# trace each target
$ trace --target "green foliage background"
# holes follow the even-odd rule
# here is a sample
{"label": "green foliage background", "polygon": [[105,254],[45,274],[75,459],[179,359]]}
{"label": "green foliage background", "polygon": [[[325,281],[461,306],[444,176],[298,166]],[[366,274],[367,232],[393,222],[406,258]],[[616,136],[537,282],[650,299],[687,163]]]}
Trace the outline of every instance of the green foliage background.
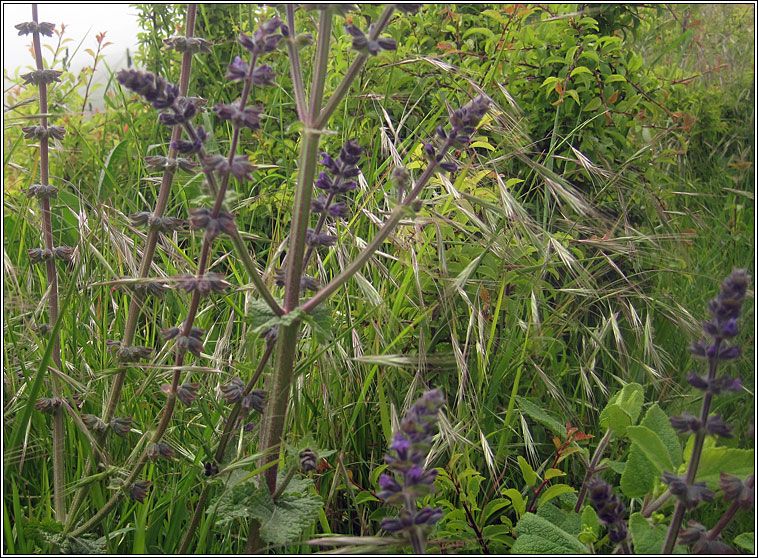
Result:
{"label": "green foliage background", "polygon": [[[317,274],[324,280],[336,274],[374,231],[393,200],[390,172],[400,161],[417,174],[423,163],[422,146],[448,113],[482,90],[497,103],[469,149],[458,154],[461,171],[431,183],[414,223],[401,227],[374,262],[331,300],[332,339],[325,343],[305,337],[290,412],[289,441],[337,451],[315,475],[313,490],[325,503],[315,524],[283,549],[309,553],[306,540],[319,533],[375,535],[386,510],[372,497],[393,424],[424,386],[442,387],[449,405],[430,463],[443,469],[432,504],[446,508],[430,549],[458,552],[507,551],[514,542],[519,495],[529,497],[516,463],[521,455],[536,469],[552,462],[554,431],[524,409],[538,407],[552,422],[574,424],[599,438],[598,415],[611,395],[630,382],[642,384],[645,398],[671,414],[700,407],[684,376],[697,366],[686,351],[722,278],[735,266],[754,270],[754,125],[753,15],[751,6],[491,5],[426,5],[418,14],[399,17],[388,28],[399,48],[371,59],[331,124],[320,148],[334,154],[346,139],[357,139],[367,150],[350,220],[336,227],[341,240],[334,251],[322,254]],[[130,299],[107,282],[135,274],[145,236],[126,217],[153,206],[158,185],[142,165],[143,156],[164,153],[170,132],[157,124],[155,112],[108,80],[105,111],[81,114],[80,77],[66,72],[51,94],[51,112],[68,130],[51,159],[51,177],[60,190],[53,214],[57,245],[76,246],[75,258],[61,278],[61,292],[74,292],[62,329],[64,382],[85,401],[82,413],[99,413],[115,366],[104,341],[119,338]],[[232,375],[248,376],[263,348],[250,333],[244,310],[253,294],[226,242],[213,255],[214,268],[240,289],[219,299],[200,315],[210,372],[191,373],[206,391],[197,408],[181,410],[167,436],[178,457],[148,466],[146,477],[157,485],[143,506],[125,501],[101,528],[99,547],[110,553],[171,552],[177,548],[215,438],[205,424],[217,424],[224,410],[214,391]],[[23,192],[39,175],[38,151],[24,141],[20,130],[35,112],[34,91],[17,87],[5,93],[4,146],[4,429],[12,428],[46,343],[31,327],[46,320],[44,270],[29,264],[26,249],[38,246],[39,213]],[[285,54],[268,59],[278,72],[277,87],[253,92],[267,115],[259,131],[243,133],[241,147],[259,167],[254,183],[236,188],[227,199],[262,269],[271,274],[278,265],[289,226],[299,137]],[[4,455],[6,468],[22,469],[4,487],[5,549],[10,552],[50,551],[43,524],[51,520],[48,419],[34,413],[23,451]],[[209,106],[236,98],[240,87],[222,80],[227,64],[242,51],[233,37],[250,32],[274,9],[215,4],[200,6],[196,34],[217,43],[212,55],[197,56],[189,94],[206,97]],[[163,401],[158,389],[172,352],[158,334],[182,317],[188,300],[175,293],[147,303],[139,329],[140,343],[157,348],[156,365],[131,369],[120,412],[148,431]],[[144,30],[133,62],[175,81],[180,59],[161,45],[183,23],[183,5],[137,5]],[[181,232],[160,244],[154,273],[168,276],[192,271],[201,236]],[[208,514],[199,531],[210,533],[198,552],[231,553],[244,547],[245,521],[214,523]],[[729,447],[749,447],[747,394],[721,400],[714,411],[739,427]],[[199,177],[180,176],[167,214],[183,216],[207,199]],[[753,393],[753,296],[745,310],[744,354],[729,370]],[[349,38],[336,28],[326,87],[332,91],[354,56]],[[69,423],[67,481],[74,488],[90,450],[83,435]],[[223,153],[232,133],[208,111],[200,119],[216,134],[208,150]],[[140,437],[108,441],[113,463],[123,463]],[[568,458],[562,483],[578,486],[584,472],[578,459]],[[242,433],[229,464],[252,454],[256,436]],[[380,6],[365,6],[347,17],[363,28],[380,14]],[[94,483],[89,505],[95,510],[109,495],[107,484]],[[633,446],[620,440],[608,450],[613,459],[622,459]],[[706,525],[724,511],[717,506],[696,512]],[[298,11],[298,24],[312,31],[315,12]],[[743,517],[733,528],[732,537],[749,530],[753,517]],[[67,70],[60,47],[49,66]],[[570,506],[569,495],[551,501],[556,506]]]}

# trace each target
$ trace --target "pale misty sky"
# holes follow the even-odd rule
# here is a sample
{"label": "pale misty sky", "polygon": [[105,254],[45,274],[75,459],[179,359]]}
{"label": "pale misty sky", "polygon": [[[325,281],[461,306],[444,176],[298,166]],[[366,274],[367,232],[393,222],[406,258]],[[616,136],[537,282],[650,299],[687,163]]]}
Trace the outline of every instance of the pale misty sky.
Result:
{"label": "pale misty sky", "polygon": [[[74,39],[67,43],[70,55],[73,56],[71,70],[77,73],[82,67],[91,65],[93,59],[83,50],[89,48],[96,52],[97,44],[95,35],[106,30],[105,40],[113,43],[104,50],[105,60],[112,70],[125,66],[127,47],[133,53],[137,43],[137,34],[140,30],[137,22],[136,9],[122,3],[102,4],[52,4],[38,3],[39,22],[53,22],[58,30],[61,23],[66,24],[64,37]],[[18,36],[18,31],[14,28],[16,24],[32,20],[31,4],[11,3],[3,3],[3,67],[11,77],[18,67],[21,74],[29,71],[26,66],[34,67],[34,61],[29,51],[32,35]],[[51,54],[43,45],[47,44],[54,48],[57,44],[58,38],[56,34],[52,37],[42,37],[43,55],[48,61]],[[102,75],[99,69],[94,80],[102,81]],[[78,46],[78,52],[73,55]]]}

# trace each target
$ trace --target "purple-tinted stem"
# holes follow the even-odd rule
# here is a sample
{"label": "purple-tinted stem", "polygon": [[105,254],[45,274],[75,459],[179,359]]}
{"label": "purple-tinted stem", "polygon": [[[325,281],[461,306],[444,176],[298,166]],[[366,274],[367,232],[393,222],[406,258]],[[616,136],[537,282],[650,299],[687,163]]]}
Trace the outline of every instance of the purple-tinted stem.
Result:
{"label": "purple-tinted stem", "polygon": [[[65,427],[63,409],[59,407],[53,414],[53,480],[54,502],[56,521],[63,523],[66,517],[65,496],[64,490],[65,482],[64,447]],[[45,263],[48,286],[49,324],[55,324],[58,318],[58,282],[55,258],[48,258]],[[52,253],[54,244],[52,230],[50,201],[46,196],[40,199],[41,204],[43,232],[45,248]],[[40,184],[49,185],[49,139],[45,136],[40,141]],[[47,85],[43,80],[39,85],[39,105],[41,126],[47,129],[48,121]],[[39,30],[33,31],[33,41],[35,61],[38,70],[44,70]],[[52,357],[58,369],[62,370],[61,361],[60,338],[58,333],[53,339]],[[54,396],[58,397],[61,393],[57,377],[52,373],[52,389]],[[32,4],[32,18],[35,23],[39,22],[37,4]]]}
{"label": "purple-tinted stem", "polygon": [[580,512],[587,493],[590,481],[596,472],[596,468],[611,438],[611,430],[609,429],[599,443],[588,466],[583,482],[582,487],[578,496],[574,511],[578,513]]}
{"label": "purple-tinted stem", "polygon": [[[108,425],[114,416],[121,396],[128,367],[120,367],[114,376],[108,401],[103,412],[102,421]],[[142,297],[135,292],[130,301],[124,332],[122,338],[122,345],[132,346],[142,306]],[[143,254],[138,273],[138,278],[143,279],[148,278],[160,233],[155,227],[150,227],[146,239]],[[153,214],[157,217],[163,217],[168,202],[175,172],[174,170],[166,170],[163,174]],[[185,51],[182,55],[179,89],[180,96],[187,96],[192,63],[192,54]],[[73,520],[90,487],[88,484],[81,487],[76,494],[71,508],[72,512],[65,529],[70,529]],[[194,33],[197,5],[188,5],[185,25],[185,37],[190,38]],[[172,131],[169,146],[181,138],[182,125],[174,125]],[[178,153],[176,149],[169,147],[167,158],[177,158]],[[89,459],[85,467],[86,476],[92,472],[92,464]],[[105,433],[97,433],[96,438],[101,445],[105,437]]]}
{"label": "purple-tinted stem", "polygon": [[[686,509],[685,501],[678,499],[662,550],[662,554],[672,554]],[[695,479],[707,431],[704,427],[696,432],[691,456],[685,480],[687,485],[691,485]],[[715,348],[714,356],[709,358],[709,368],[706,381],[710,382],[715,378],[719,361],[718,356],[722,340],[721,338],[716,338],[714,344]],[[705,425],[707,421],[713,394],[709,389],[705,393],[701,407],[700,424]]]}
{"label": "purple-tinted stem", "polygon": [[293,81],[294,92],[298,116],[301,122],[305,122],[307,111],[305,99],[305,91],[300,60],[299,55],[299,51],[294,41],[294,31],[295,27],[294,12],[295,6],[292,4],[287,4],[286,9],[287,24],[290,30],[291,37],[288,41],[288,50],[291,74]]}

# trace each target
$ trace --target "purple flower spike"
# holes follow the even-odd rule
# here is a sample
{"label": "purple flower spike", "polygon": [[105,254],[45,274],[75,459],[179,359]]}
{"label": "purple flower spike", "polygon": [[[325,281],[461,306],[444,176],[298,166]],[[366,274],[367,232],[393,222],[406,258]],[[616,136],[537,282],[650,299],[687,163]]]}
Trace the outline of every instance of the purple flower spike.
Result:
{"label": "purple flower spike", "polygon": [[240,56],[236,56],[231,64],[227,68],[227,73],[224,77],[225,79],[233,81],[245,79],[247,76],[249,69],[248,65]]}
{"label": "purple flower spike", "polygon": [[432,438],[437,431],[437,414],[444,401],[441,391],[433,390],[423,395],[408,411],[402,420],[400,430],[394,434],[390,446],[390,451],[385,457],[389,473],[380,474],[378,496],[390,505],[400,505],[404,507],[398,517],[384,519],[380,525],[387,532],[419,533],[420,526],[432,526],[443,516],[442,510],[426,507],[417,511],[415,501],[433,492],[437,470],[427,470],[424,466],[428,452],[431,446]]}

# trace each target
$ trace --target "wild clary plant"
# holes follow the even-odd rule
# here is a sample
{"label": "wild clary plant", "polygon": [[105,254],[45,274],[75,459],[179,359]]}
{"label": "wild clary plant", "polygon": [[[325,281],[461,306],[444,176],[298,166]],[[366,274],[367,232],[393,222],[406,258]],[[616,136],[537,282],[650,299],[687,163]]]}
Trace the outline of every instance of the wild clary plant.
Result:
{"label": "wild clary plant", "polygon": [[[153,481],[138,478],[149,460],[174,458],[175,450],[163,440],[178,402],[191,407],[203,396],[200,383],[182,377],[187,353],[203,358],[205,331],[194,324],[202,299],[225,292],[230,286],[223,275],[209,270],[213,242],[223,234],[231,239],[260,298],[249,305],[250,320],[267,345],[250,379],[237,378],[219,387],[222,399],[234,405],[226,418],[212,458],[205,463],[206,477],[217,475],[233,432],[250,411],[263,412],[259,450],[267,497],[255,493],[275,508],[284,496],[293,468],[283,482],[278,482],[279,453],[286,436],[285,423],[300,331],[304,323],[314,324],[320,305],[363,267],[400,222],[417,209],[418,199],[432,175],[455,171],[458,165],[450,159],[450,150],[466,148],[490,102],[480,94],[460,109],[450,110],[449,126],[438,126],[435,139],[423,144],[428,164],[415,183],[406,169],[398,167],[394,173],[398,196],[396,206],[372,240],[338,275],[324,285],[310,271],[313,255],[320,249],[332,247],[339,240],[328,228],[328,222],[348,217],[351,191],[355,190],[365,147],[352,140],[345,141],[338,154],[319,153],[318,144],[330,119],[370,55],[395,48],[395,40],[381,36],[396,10],[417,10],[417,5],[389,5],[366,33],[351,23],[344,26],[358,55],[330,97],[323,98],[334,16],[346,9],[320,7],[310,90],[306,92],[299,50],[309,39],[296,33],[295,6],[285,7],[286,23],[277,17],[264,21],[250,37],[243,33],[236,40],[248,57],[236,56],[227,67],[226,80],[241,83],[242,91],[236,102],[215,104],[213,112],[217,120],[230,123],[232,135],[227,156],[206,151],[213,131],[193,122],[204,109],[200,98],[187,96],[191,55],[209,52],[210,43],[192,36],[196,7],[188,7],[185,36],[165,40],[166,45],[183,53],[181,83],[177,86],[159,76],[134,69],[121,71],[116,78],[121,87],[134,91],[159,112],[158,122],[173,129],[167,156],[151,155],[145,164],[164,173],[155,209],[132,214],[133,223],[150,227],[139,277],[119,280],[118,286],[132,292],[124,339],[107,343],[119,363],[102,416],[86,415],[84,420],[100,445],[109,429],[122,436],[128,433],[129,418],[114,418],[129,364],[154,357],[152,348],[134,344],[137,321],[145,295],[161,295],[171,286],[190,294],[186,316],[162,329],[163,340],[174,342],[176,354],[170,382],[159,386],[167,400],[156,426],[149,431],[139,454],[123,471],[118,490],[85,523],[73,526],[90,484],[86,483],[77,493],[65,533],[75,538],[93,529],[126,495],[142,503],[148,495]],[[261,62],[283,43],[287,46],[297,115],[303,125],[292,224],[286,257],[273,279],[284,290],[281,302],[272,294],[252,258],[224,201],[232,180],[243,183],[251,180],[257,168],[245,154],[238,153],[241,131],[259,129],[264,107],[249,103],[254,87],[272,86],[277,78],[272,67]],[[387,521],[384,529],[405,532],[416,550],[423,549],[425,526],[433,524],[442,512],[430,509],[415,510],[415,501],[434,481],[434,472],[420,469],[421,447],[428,443],[431,424],[412,432],[435,413],[441,402],[440,392],[433,392],[415,406],[403,432],[412,451],[399,439],[392,445],[396,460],[391,467],[400,476],[399,492],[409,496],[397,524]],[[196,271],[160,281],[147,280],[158,236],[179,230],[186,223],[193,231],[204,231]],[[193,172],[200,166],[213,205],[191,208],[187,220],[164,215],[175,171]],[[251,514],[247,551],[257,550],[264,542],[278,542],[280,536],[261,524],[264,515]],[[179,551],[188,550],[208,500],[213,483],[205,483]],[[272,355],[275,362],[265,390],[254,389]],[[396,488],[386,475],[383,490]],[[312,514],[296,519],[306,524],[314,519]],[[303,293],[316,293],[303,300]],[[87,474],[95,467],[89,462]]]}
{"label": "wild clary plant", "polygon": [[[739,345],[727,345],[727,341],[739,334],[738,321],[750,279],[745,270],[736,269],[723,281],[720,293],[709,304],[710,320],[703,322],[703,333],[713,341],[698,340],[690,347],[693,354],[708,361],[708,372],[704,377],[692,372],[687,375],[688,384],[703,393],[699,417],[686,413],[668,418],[656,402],[651,405],[637,425],[644,405],[644,390],[640,384],[629,384],[611,398],[599,418],[600,425],[607,429],[590,460],[585,460],[587,472],[571,513],[581,516],[582,531],[576,536],[563,529],[559,522],[544,525],[540,517],[524,514],[516,528],[517,538],[512,550],[516,552],[580,552],[584,544],[610,544],[621,548],[624,553],[649,554],[672,554],[677,542],[696,554],[732,553],[732,547],[720,539],[722,532],[739,511],[752,511],[754,507],[754,450],[716,445],[716,438],[732,438],[734,429],[717,414],[711,414],[713,397],[724,393],[744,391],[740,379],[717,374],[721,363],[737,358],[742,353]],[[730,505],[710,530],[692,518],[681,531],[684,515],[704,502],[711,503],[719,496]],[[602,456],[614,438],[632,443],[630,449],[621,463]],[[619,485],[622,493],[633,502],[627,507],[612,485],[596,475],[610,469],[620,474]],[[533,533],[539,524],[550,531],[548,544]],[[635,509],[634,499],[642,499],[641,510],[628,515],[627,509]],[[735,544],[744,544],[751,534],[742,534],[735,539]],[[567,512],[556,510],[557,516],[570,523]],[[688,435],[684,450],[678,439],[679,435]],[[663,524],[667,513],[671,513],[667,529]],[[607,534],[601,535],[601,527],[607,528]],[[530,476],[537,474],[527,465]],[[652,523],[651,518],[656,511],[657,520]]]}
{"label": "wild clary plant", "polygon": [[379,479],[380,491],[378,495],[386,505],[402,506],[398,516],[382,519],[381,526],[384,530],[409,540],[415,554],[424,553],[427,532],[443,515],[442,509],[426,506],[418,510],[418,501],[433,492],[437,472],[433,469],[427,469],[426,461],[433,437],[438,430],[437,415],[444,402],[441,390],[431,390],[418,399],[405,415],[400,425],[400,430],[393,435],[389,453],[385,455],[385,461],[391,474],[382,473]]}
{"label": "wild clary plant", "polygon": [[[35,264],[44,262],[48,286],[48,301],[49,323],[35,326],[40,335],[50,332],[51,336],[48,352],[58,370],[62,370],[60,339],[58,274],[56,260],[70,261],[74,249],[67,246],[55,246],[51,218],[51,200],[57,197],[58,188],[50,184],[49,161],[50,138],[63,141],[65,134],[64,126],[50,126],[48,118],[48,86],[60,81],[61,70],[45,69],[42,54],[41,35],[52,37],[55,25],[47,22],[39,23],[37,4],[32,5],[32,21],[15,25],[20,35],[32,34],[34,56],[37,69],[22,76],[24,83],[39,87],[39,123],[22,128],[24,138],[39,141],[39,158],[40,164],[39,183],[30,185],[27,191],[29,197],[38,198],[41,214],[44,248],[33,248],[27,251],[31,263]],[[55,516],[58,523],[66,520],[64,444],[65,431],[64,412],[77,416],[75,412],[63,396],[61,383],[55,373],[50,372],[52,397],[42,397],[36,400],[35,408],[53,416],[53,487]],[[43,361],[43,367],[39,372],[31,391],[29,402],[33,401],[39,391],[41,379],[49,373]],[[17,446],[20,430],[15,427],[8,444],[12,448]],[[30,409],[27,404],[26,419]]]}

